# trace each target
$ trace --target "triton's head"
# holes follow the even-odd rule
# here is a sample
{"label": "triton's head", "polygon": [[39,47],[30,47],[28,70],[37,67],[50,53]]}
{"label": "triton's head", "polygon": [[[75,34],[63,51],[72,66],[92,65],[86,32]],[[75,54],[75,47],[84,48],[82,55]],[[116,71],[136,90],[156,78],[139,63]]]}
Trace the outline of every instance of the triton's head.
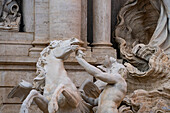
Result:
{"label": "triton's head", "polygon": [[97,66],[98,68],[107,73],[113,73],[113,75],[116,71],[117,72],[123,76],[125,75],[123,74],[125,70],[126,73],[126,69],[124,65],[117,62],[115,58],[106,56],[104,61],[103,64],[104,65]]}

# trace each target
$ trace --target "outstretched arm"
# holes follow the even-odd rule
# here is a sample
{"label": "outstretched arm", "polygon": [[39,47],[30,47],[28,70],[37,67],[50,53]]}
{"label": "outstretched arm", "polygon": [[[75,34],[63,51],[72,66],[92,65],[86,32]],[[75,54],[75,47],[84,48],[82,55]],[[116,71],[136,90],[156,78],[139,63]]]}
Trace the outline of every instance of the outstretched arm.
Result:
{"label": "outstretched arm", "polygon": [[85,61],[83,58],[84,53],[80,50],[78,50],[76,54],[76,58],[79,64],[83,67],[84,67],[85,70],[90,74],[96,78],[97,78],[107,83],[113,84],[117,82],[119,78],[120,77],[114,76],[114,77],[107,73],[103,72],[99,69]]}
{"label": "outstretched arm", "polygon": [[78,62],[87,72],[93,76],[100,73],[103,73],[101,70],[95,67],[84,60],[80,55],[80,53],[77,57],[76,55],[76,58]]}

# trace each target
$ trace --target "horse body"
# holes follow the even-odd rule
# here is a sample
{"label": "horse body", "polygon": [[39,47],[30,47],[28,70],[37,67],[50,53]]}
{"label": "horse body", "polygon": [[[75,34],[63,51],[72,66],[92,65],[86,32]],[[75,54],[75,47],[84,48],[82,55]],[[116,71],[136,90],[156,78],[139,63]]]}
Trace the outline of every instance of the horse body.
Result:
{"label": "horse body", "polygon": [[[20,113],[28,113],[28,110],[33,100],[44,113],[90,113],[91,111],[91,106],[84,102],[79,93],[79,92],[74,84],[71,80],[67,75],[67,73],[64,67],[64,60],[67,59],[72,52],[78,49],[79,45],[81,43],[78,39],[74,38],[71,39],[63,41],[52,41],[49,46],[46,47],[40,54],[40,59],[39,57],[36,67],[37,65],[37,76],[34,80],[33,90],[30,91],[29,94],[25,94],[25,100],[24,100],[20,110]],[[10,92],[11,97],[15,97],[16,88]],[[43,95],[40,93],[42,91]]]}
{"label": "horse body", "polygon": [[47,58],[48,65],[47,63],[44,67],[47,72],[46,74],[45,83],[46,84],[44,88],[44,95],[48,100],[52,100],[50,99],[52,95],[57,87],[58,86],[61,84],[62,84],[68,88],[72,89],[73,91],[77,91],[77,88],[76,87],[67,75],[67,73],[64,67],[63,60],[49,57],[50,58]]}

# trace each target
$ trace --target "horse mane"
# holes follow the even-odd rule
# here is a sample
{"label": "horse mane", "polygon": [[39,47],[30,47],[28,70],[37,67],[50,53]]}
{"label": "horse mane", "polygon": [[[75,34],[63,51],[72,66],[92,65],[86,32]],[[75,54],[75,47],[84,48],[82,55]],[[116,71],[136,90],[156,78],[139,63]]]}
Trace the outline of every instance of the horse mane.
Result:
{"label": "horse mane", "polygon": [[33,84],[33,88],[41,92],[43,92],[45,85],[46,71],[44,67],[47,63],[46,61],[46,57],[50,54],[51,50],[57,47],[58,47],[58,46],[61,41],[53,40],[55,41],[51,41],[51,43],[45,48],[44,48],[40,54],[40,56],[37,63],[36,64],[36,71],[37,69],[36,74],[37,75],[34,79]]}

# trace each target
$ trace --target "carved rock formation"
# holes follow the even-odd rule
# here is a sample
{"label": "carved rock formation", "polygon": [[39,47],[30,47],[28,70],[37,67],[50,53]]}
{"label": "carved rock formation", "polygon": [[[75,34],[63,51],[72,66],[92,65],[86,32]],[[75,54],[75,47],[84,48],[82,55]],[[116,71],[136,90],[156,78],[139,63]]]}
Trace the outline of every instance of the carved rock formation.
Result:
{"label": "carved rock formation", "polygon": [[169,11],[167,6],[170,6],[167,0],[128,0],[124,7],[121,10],[119,14],[119,21],[118,25],[116,29],[116,40],[120,45],[120,49],[121,55],[125,62],[125,65],[129,73],[126,80],[128,85],[128,90],[127,97],[125,101],[126,105],[121,104],[119,111],[121,113],[146,113],[150,112],[157,113],[162,113],[169,112],[169,108],[170,94],[169,96],[170,90],[170,59],[169,55],[170,49],[170,39],[168,23]]}
{"label": "carved rock formation", "polygon": [[130,94],[131,95],[126,96],[123,102],[123,104],[119,109],[119,113],[169,113],[170,111],[170,105],[169,101],[170,97],[170,94],[154,90],[154,91],[137,90],[135,90],[134,93]]}
{"label": "carved rock formation", "polygon": [[[158,32],[158,28],[161,27],[160,22],[166,23],[167,21],[168,20],[160,21],[163,18],[167,18],[163,4],[163,3],[158,0],[151,1],[145,0],[129,0],[121,10],[119,14],[119,23],[116,30],[116,39],[120,44],[120,51],[124,60],[129,62],[125,64],[127,68],[129,71],[129,75],[127,79],[128,87],[128,92],[131,93],[135,90],[141,88],[147,90],[152,90],[156,88],[164,87],[163,83],[165,84],[170,81],[168,81],[170,74],[170,61],[167,55],[168,52],[162,45],[169,47],[168,46],[163,40],[162,43],[157,43],[161,40],[162,36],[166,37],[162,39],[169,41],[169,37],[166,34],[167,29],[164,29],[164,27],[159,31],[163,31],[162,32]],[[164,26],[165,25],[163,23],[162,26]],[[160,79],[159,81],[157,80]]]}

